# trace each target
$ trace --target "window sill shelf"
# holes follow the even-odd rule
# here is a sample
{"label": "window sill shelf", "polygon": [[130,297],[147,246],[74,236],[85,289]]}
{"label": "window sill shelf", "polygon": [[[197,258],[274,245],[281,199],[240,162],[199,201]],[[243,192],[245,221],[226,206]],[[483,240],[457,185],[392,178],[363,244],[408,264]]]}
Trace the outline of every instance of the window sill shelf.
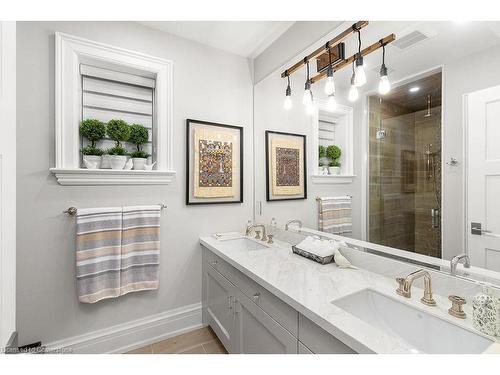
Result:
{"label": "window sill shelf", "polygon": [[352,183],[354,179],[357,176],[353,175],[312,175],[311,177],[313,185],[314,184],[347,184]]}
{"label": "window sill shelf", "polygon": [[173,181],[176,171],[167,171],[155,170],[151,171],[129,170],[94,169],[72,168],[51,168],[50,170],[55,176],[59,184],[65,186],[85,186],[118,185],[168,185]]}

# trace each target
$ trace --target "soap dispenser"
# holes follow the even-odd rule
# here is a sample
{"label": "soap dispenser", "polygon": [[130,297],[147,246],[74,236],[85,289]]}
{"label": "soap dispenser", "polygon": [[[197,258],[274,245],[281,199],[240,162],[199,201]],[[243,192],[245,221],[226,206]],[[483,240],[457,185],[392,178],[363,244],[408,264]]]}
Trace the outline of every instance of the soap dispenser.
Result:
{"label": "soap dispenser", "polygon": [[473,326],[479,331],[492,336],[500,337],[500,302],[499,293],[493,290],[490,283],[480,283],[482,286],[482,292],[478,293],[473,299]]}

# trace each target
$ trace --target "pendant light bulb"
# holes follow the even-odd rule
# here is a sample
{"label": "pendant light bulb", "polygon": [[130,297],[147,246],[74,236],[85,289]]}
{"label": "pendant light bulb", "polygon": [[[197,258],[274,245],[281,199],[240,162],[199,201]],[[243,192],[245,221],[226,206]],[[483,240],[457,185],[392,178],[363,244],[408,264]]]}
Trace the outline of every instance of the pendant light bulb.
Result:
{"label": "pendant light bulb", "polygon": [[387,68],[383,64],[380,71],[380,78],[379,83],[378,90],[381,95],[384,95],[390,92],[391,88],[391,85],[387,75]]}
{"label": "pendant light bulb", "polygon": [[382,54],[382,64],[380,70],[380,78],[379,83],[378,90],[381,95],[384,95],[390,92],[391,88],[391,85],[389,79],[388,80],[387,68],[385,64],[385,44],[381,46],[383,51]]}
{"label": "pendant light bulb", "polygon": [[355,75],[354,73],[351,79],[351,85],[348,96],[348,100],[352,102],[354,102],[359,98],[359,94],[357,86],[355,84]]}
{"label": "pendant light bulb", "polygon": [[290,110],[293,106],[293,104],[291,98],[291,90],[289,78],[288,76],[288,85],[286,89],[286,94],[283,106],[285,110]]}
{"label": "pendant light bulb", "polygon": [[327,96],[332,95],[335,91],[335,86],[333,76],[333,68],[330,66],[329,65],[327,73],[327,77],[324,88],[324,91]]}
{"label": "pendant light bulb", "polygon": [[311,85],[309,81],[307,81],[305,85],[305,90],[303,96],[303,104],[307,107],[312,105],[313,101],[313,97],[311,89]]}
{"label": "pendant light bulb", "polygon": [[363,57],[358,53],[356,60],[355,76],[355,80],[354,85],[355,83],[356,87],[360,87],[364,85],[365,84],[367,80],[366,75],[363,64]]}
{"label": "pendant light bulb", "polygon": [[337,102],[334,94],[332,93],[333,94],[329,95],[327,102],[327,110],[330,112],[334,112],[337,108]]}

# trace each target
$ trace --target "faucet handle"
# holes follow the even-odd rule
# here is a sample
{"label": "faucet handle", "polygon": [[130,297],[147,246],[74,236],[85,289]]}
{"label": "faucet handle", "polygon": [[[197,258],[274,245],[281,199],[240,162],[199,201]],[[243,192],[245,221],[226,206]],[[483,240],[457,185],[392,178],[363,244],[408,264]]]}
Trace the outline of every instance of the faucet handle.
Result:
{"label": "faucet handle", "polygon": [[398,288],[396,289],[396,293],[399,295],[406,297],[409,297],[407,292],[404,291],[404,288],[405,278],[399,277],[395,279],[398,283]]}
{"label": "faucet handle", "polygon": [[454,295],[450,295],[448,298],[452,303],[452,307],[448,310],[449,314],[453,316],[458,318],[465,319],[466,317],[466,313],[462,310],[462,305],[466,304],[466,300],[463,298],[459,296]]}

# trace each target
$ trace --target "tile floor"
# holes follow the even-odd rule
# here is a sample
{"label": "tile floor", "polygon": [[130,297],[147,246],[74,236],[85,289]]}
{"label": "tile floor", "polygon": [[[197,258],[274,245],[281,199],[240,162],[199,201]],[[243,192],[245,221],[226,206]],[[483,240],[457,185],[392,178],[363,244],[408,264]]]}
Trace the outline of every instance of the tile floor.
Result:
{"label": "tile floor", "polygon": [[227,354],[227,352],[210,327],[204,327],[199,329],[174,337],[128,352],[127,354]]}

